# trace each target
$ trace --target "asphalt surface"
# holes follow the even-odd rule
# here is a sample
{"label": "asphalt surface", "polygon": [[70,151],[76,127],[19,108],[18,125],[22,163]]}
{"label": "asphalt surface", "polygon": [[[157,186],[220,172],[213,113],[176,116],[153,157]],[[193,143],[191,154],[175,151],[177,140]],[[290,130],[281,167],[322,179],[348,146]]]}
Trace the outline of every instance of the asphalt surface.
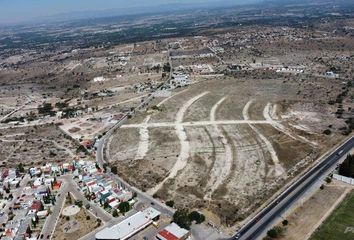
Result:
{"label": "asphalt surface", "polygon": [[245,225],[230,239],[251,240],[259,238],[283,212],[289,208],[294,203],[318,180],[331,168],[335,166],[344,155],[348,154],[354,146],[354,136],[347,141],[335,149],[326,157],[324,159],[296,181],[271,203]]}
{"label": "asphalt surface", "polygon": [[56,224],[60,216],[60,213],[66,197],[69,188],[68,184],[64,182],[59,190],[57,194],[56,200],[56,204],[57,205],[52,208],[52,214],[48,215],[46,220],[42,229],[41,235],[43,235],[43,239],[47,239],[47,235],[48,236],[50,237],[53,233],[56,226]]}

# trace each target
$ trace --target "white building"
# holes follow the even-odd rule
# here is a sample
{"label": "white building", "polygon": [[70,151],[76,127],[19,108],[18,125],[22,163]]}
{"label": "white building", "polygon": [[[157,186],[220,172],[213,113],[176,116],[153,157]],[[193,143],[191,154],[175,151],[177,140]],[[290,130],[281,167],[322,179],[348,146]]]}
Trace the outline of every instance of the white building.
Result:
{"label": "white building", "polygon": [[173,222],[164,229],[157,234],[156,238],[159,240],[184,240],[188,238],[190,234],[189,231],[180,227],[175,223]]}
{"label": "white building", "polygon": [[131,237],[140,231],[152,224],[154,218],[150,218],[153,216],[158,217],[161,213],[152,208],[148,208],[142,212],[138,212],[130,217],[115,225],[111,227],[106,228],[99,232],[95,236],[96,240],[125,240]]}
{"label": "white building", "polygon": [[172,80],[171,78],[171,84],[176,86],[177,87],[182,87],[190,85],[190,81],[188,79],[188,75],[182,74],[177,74],[179,75],[174,75]]}

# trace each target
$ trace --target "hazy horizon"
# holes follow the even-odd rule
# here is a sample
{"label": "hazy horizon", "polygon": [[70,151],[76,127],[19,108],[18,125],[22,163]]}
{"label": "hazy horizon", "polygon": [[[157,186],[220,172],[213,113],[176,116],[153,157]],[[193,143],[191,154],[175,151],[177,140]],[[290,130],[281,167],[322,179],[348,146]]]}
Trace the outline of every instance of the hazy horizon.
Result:
{"label": "hazy horizon", "polygon": [[[140,13],[147,12],[151,12],[158,9],[159,6],[165,6],[164,11],[170,3],[174,5],[179,4],[184,5],[209,4],[220,5],[221,6],[227,4],[239,4],[259,2],[262,0],[253,0],[249,1],[243,0],[166,0],[132,0],[128,1],[118,0],[107,0],[103,1],[97,0],[54,0],[50,1],[46,0],[0,0],[0,24],[12,24],[38,20],[53,16],[57,17],[59,21],[62,14],[64,16],[70,14],[81,13],[79,17],[84,17],[84,12],[96,12],[114,10],[120,10],[126,14],[135,13],[136,11]],[[88,17],[94,17],[92,14]],[[98,15],[97,17],[103,17]]]}

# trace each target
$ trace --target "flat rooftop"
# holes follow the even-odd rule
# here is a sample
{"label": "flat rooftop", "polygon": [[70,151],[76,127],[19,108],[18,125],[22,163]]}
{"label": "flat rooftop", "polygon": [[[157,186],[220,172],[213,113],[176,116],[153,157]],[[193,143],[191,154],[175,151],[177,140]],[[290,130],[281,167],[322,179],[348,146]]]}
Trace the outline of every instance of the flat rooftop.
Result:
{"label": "flat rooftop", "polygon": [[115,225],[111,227],[106,228],[99,232],[95,236],[96,240],[125,240],[142,230],[148,226],[152,223],[152,216],[157,216],[161,213],[151,207],[142,212],[138,212],[130,217]]}

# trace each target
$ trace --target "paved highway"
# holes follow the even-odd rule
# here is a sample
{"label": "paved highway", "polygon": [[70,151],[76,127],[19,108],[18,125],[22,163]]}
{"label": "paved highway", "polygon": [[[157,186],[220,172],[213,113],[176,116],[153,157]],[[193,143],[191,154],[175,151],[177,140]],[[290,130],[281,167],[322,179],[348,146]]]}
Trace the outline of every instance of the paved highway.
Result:
{"label": "paved highway", "polygon": [[253,240],[259,238],[283,212],[289,208],[294,203],[298,200],[300,196],[304,193],[319,179],[329,170],[338,163],[342,156],[346,155],[354,146],[354,136],[348,140],[336,149],[310,170],[291,185],[279,196],[238,231],[231,239],[248,240]]}

